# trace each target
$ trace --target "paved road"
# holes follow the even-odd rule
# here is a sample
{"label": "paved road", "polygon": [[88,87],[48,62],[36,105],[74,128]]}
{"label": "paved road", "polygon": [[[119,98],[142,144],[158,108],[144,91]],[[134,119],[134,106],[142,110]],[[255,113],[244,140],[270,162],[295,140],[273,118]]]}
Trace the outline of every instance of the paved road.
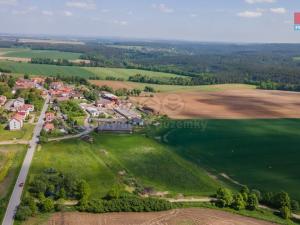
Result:
{"label": "paved road", "polygon": [[28,172],[31,164],[36,147],[37,146],[38,138],[43,127],[45,115],[46,110],[47,110],[50,98],[49,95],[46,99],[41,113],[37,124],[34,130],[33,136],[30,142],[28,151],[27,152],[21,169],[12,193],[2,224],[3,225],[13,225],[14,221],[14,216],[16,208],[20,203],[21,198],[23,189],[23,187],[19,187],[20,182],[21,183],[25,183]]}

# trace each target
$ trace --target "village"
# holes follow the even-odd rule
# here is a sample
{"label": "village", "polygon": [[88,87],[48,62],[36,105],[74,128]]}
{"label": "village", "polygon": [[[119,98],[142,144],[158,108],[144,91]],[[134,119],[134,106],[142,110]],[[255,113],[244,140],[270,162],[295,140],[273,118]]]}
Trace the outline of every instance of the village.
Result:
{"label": "village", "polygon": [[[92,91],[88,87],[81,85],[68,84],[62,81],[56,79],[39,77],[34,77],[30,78],[20,78],[16,80],[11,92],[13,96],[25,90],[35,90],[39,92],[39,97],[44,101],[49,94],[50,98],[49,107],[45,115],[45,120],[41,135],[50,138],[81,133],[89,129],[95,129],[99,132],[121,132],[132,133],[134,128],[144,126],[143,113],[140,109],[129,100],[121,96],[117,96],[107,91],[99,91],[94,101],[84,98],[84,92]],[[0,107],[8,116],[6,129],[12,132],[22,130],[25,124],[30,122],[34,124],[39,111],[28,99],[20,97],[10,99],[6,96],[0,95]]]}

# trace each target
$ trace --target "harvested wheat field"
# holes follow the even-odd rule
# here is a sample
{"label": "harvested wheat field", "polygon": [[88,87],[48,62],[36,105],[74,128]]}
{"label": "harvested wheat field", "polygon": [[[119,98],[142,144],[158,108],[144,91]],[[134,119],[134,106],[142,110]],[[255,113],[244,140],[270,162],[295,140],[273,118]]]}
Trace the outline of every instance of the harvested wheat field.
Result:
{"label": "harvested wheat field", "polygon": [[114,90],[119,89],[125,88],[130,90],[131,89],[138,88],[142,86],[138,83],[130,82],[118,81],[102,80],[92,80],[91,83],[99,86],[103,86],[105,85],[110,87],[114,89]]}
{"label": "harvested wheat field", "polygon": [[182,209],[165,212],[145,213],[115,213],[99,214],[77,213],[58,213],[53,215],[45,225],[115,225],[248,225],[271,225],[272,223],[238,215],[221,211],[209,209]]}
{"label": "harvested wheat field", "polygon": [[146,105],[154,109],[161,114],[165,114],[172,118],[177,119],[205,118],[230,119],[270,118],[300,118],[300,93],[280,91],[270,91],[254,89],[235,89],[233,90],[211,91],[189,91],[162,93],[157,93],[153,98],[147,97],[136,97],[131,99],[134,101],[142,105]]}

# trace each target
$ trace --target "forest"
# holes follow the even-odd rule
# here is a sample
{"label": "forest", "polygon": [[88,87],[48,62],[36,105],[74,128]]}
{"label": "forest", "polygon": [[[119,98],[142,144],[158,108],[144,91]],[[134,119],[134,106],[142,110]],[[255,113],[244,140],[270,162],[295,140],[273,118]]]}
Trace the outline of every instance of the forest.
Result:
{"label": "forest", "polygon": [[[172,80],[152,80],[145,77],[132,77],[131,80],[138,82],[142,79],[150,83],[161,83],[185,85],[217,84],[228,83],[240,83],[255,84],[264,89],[300,90],[300,60],[298,60],[300,49],[300,44],[234,44],[179,42],[152,41],[154,42],[130,41],[126,42],[110,40],[96,40],[88,41],[85,45],[33,43],[0,42],[0,47],[28,47],[32,49],[45,50],[55,50],[81,53],[81,59],[91,60],[91,64],[83,66],[102,67],[127,68],[173,73],[180,75],[187,76],[188,79]],[[63,65],[69,64],[63,60],[58,63],[50,60],[33,59],[31,63],[45,63]]]}

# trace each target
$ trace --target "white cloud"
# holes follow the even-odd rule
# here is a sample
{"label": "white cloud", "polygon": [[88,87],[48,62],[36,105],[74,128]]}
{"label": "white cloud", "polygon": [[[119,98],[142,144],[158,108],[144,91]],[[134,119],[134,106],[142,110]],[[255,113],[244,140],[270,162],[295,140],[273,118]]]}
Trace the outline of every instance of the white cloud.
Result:
{"label": "white cloud", "polygon": [[250,4],[263,3],[274,3],[278,0],[245,0],[245,2]]}
{"label": "white cloud", "polygon": [[160,4],[153,4],[152,6],[153,8],[158,10],[163,13],[173,13],[174,11],[175,10],[162,3]]}
{"label": "white cloud", "polygon": [[17,0],[0,0],[0,4],[7,5],[17,5],[18,1],[17,3]]}
{"label": "white cloud", "polygon": [[102,8],[101,13],[109,13],[111,11],[108,9],[103,9]]}
{"label": "white cloud", "polygon": [[77,0],[73,1],[70,1],[66,2],[66,6],[68,7],[75,8],[84,9],[91,10],[96,9],[96,5],[94,1],[89,0],[85,1],[79,1],[81,0],[76,1]]}
{"label": "white cloud", "polygon": [[129,25],[128,24],[128,21],[124,21],[116,20],[113,22],[118,25],[125,26]]}
{"label": "white cloud", "polygon": [[257,7],[256,11],[259,12],[263,13],[267,11],[266,9],[258,8]]}
{"label": "white cloud", "polygon": [[53,16],[54,13],[51,11],[45,10],[44,9],[41,13],[46,16]]}
{"label": "white cloud", "polygon": [[284,8],[272,8],[269,10],[273,13],[280,14],[284,14],[288,11]]}
{"label": "white cloud", "polygon": [[191,17],[193,18],[198,17],[198,15],[194,13],[190,14],[190,18]]}
{"label": "white cloud", "polygon": [[73,13],[69,11],[64,11],[63,13],[64,15],[69,17],[73,15]]}
{"label": "white cloud", "polygon": [[257,18],[262,16],[263,15],[262,12],[254,11],[243,11],[245,12],[241,12],[237,14],[239,17],[250,18]]}
{"label": "white cloud", "polygon": [[15,8],[12,12],[13,15],[25,15],[33,12],[34,11],[35,11],[39,8],[36,6],[30,6],[21,10],[16,10]]}

